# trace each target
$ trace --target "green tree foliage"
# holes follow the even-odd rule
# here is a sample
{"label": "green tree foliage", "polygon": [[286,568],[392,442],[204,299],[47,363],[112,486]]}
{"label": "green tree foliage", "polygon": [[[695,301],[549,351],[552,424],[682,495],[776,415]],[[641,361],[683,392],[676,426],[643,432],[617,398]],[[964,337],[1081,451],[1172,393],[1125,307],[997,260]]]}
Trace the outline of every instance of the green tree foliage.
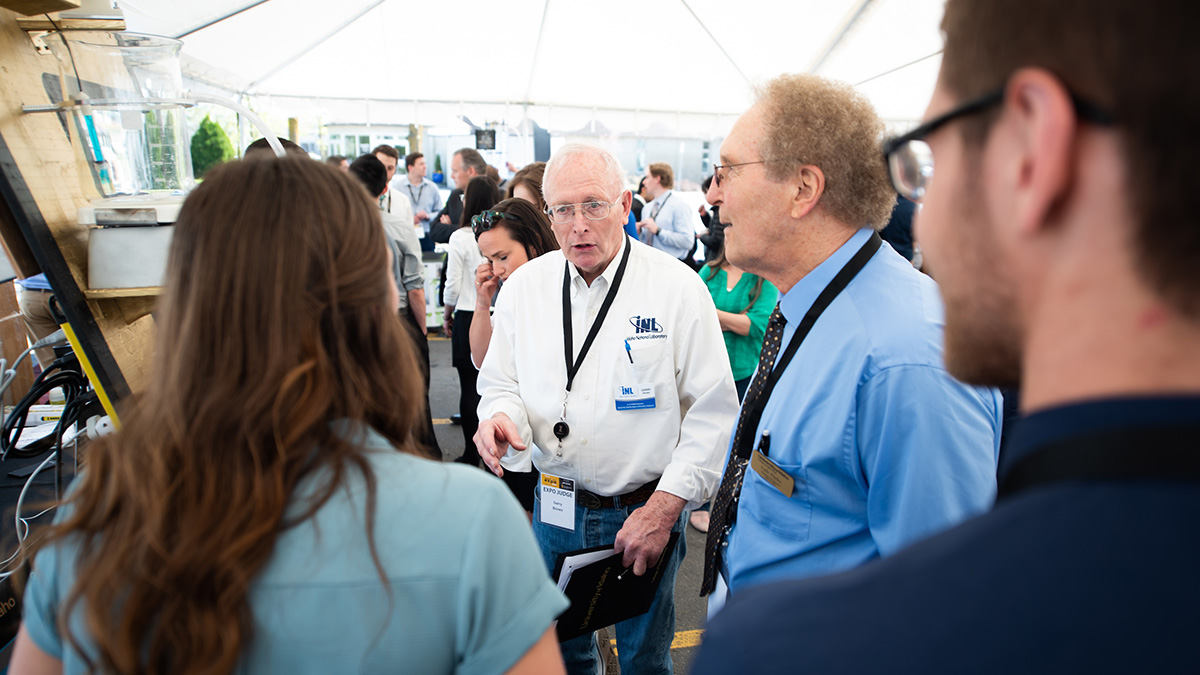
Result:
{"label": "green tree foliage", "polygon": [[233,158],[235,153],[229,138],[221,127],[206,116],[191,140],[191,153],[194,177],[198,179],[202,177],[207,170],[217,164]]}

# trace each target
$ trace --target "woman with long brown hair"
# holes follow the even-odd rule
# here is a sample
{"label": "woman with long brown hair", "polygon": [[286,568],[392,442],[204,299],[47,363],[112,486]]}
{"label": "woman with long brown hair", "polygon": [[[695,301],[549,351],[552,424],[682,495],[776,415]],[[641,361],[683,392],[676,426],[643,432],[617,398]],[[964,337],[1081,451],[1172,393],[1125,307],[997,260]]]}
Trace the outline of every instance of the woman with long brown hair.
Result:
{"label": "woman with long brown hair", "polygon": [[396,314],[397,297],[378,209],[362,188],[342,173],[304,157],[266,157],[220,165],[186,200],[176,226],[158,324],[157,346],[148,387],[123,417],[122,429],[90,445],[83,473],[40,544],[24,599],[25,614],[13,661],[14,672],[198,673],[267,672],[563,672],[550,622],[567,604],[549,580],[519,507],[500,483],[479,471],[413,456],[411,434],[423,404],[414,352]]}

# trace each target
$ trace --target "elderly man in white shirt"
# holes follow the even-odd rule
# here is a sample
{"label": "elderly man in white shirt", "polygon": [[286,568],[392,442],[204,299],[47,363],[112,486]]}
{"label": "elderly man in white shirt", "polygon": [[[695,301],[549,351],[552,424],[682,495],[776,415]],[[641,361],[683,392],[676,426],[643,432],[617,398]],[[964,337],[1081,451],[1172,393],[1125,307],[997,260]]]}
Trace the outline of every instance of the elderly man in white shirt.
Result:
{"label": "elderly man in white shirt", "polygon": [[[481,422],[475,441],[486,464],[494,471],[527,469],[531,461],[543,477],[533,527],[549,568],[562,552],[611,544],[634,574],[642,575],[660,559],[672,532],[682,531],[684,510],[702,504],[715,490],[738,404],[714,304],[699,277],[670,256],[624,236],[632,199],[617,160],[605,150],[585,145],[567,145],[546,165],[544,191],[553,229],[561,247],[522,266],[509,277],[495,307],[492,339],[479,376]],[[686,545],[681,537],[665,566],[659,591],[649,612],[616,625],[622,672],[671,673],[670,646],[674,631],[673,585]],[[570,673],[595,673],[597,655],[588,636],[561,644]],[[547,493],[547,484],[556,484],[560,489]]]}

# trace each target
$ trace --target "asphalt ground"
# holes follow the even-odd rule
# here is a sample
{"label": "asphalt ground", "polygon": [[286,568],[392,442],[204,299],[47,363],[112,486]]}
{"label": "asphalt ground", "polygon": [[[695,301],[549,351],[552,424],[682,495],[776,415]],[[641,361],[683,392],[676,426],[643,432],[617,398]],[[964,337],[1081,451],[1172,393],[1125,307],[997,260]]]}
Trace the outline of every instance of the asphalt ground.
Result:
{"label": "asphalt ground", "polygon": [[[703,555],[705,536],[689,526],[686,529],[686,554],[677,576],[675,592],[676,632],[672,648],[672,655],[675,673],[683,674],[688,672],[701,638],[707,610],[706,600],[698,596],[702,577]],[[459,400],[459,388],[457,372],[451,364],[451,348],[449,339],[431,335],[429,340],[431,369],[430,400],[435,432],[444,457],[448,461],[461,455],[464,443],[460,427],[449,422],[450,416],[458,412]],[[610,635],[615,635],[610,627]]]}

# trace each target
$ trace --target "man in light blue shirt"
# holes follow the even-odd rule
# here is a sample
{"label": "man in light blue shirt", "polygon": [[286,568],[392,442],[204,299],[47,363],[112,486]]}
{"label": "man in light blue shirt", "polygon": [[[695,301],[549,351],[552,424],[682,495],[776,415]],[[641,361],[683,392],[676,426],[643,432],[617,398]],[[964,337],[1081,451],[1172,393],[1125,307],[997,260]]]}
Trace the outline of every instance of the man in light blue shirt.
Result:
{"label": "man in light blue shirt", "polygon": [[406,176],[395,180],[391,188],[408,197],[411,203],[414,217],[413,225],[421,227],[424,234],[424,239],[428,239],[431,219],[441,210],[442,202],[438,186],[425,177],[427,168],[423,153],[413,152],[405,156]]}
{"label": "man in light blue shirt", "polygon": [[[997,390],[964,386],[943,368],[943,311],[935,282],[918,272],[875,234],[887,221],[895,198],[878,148],[884,127],[870,103],[850,87],[812,76],[781,76],[759,91],[758,102],[741,117],[723,144],[710,196],[727,222],[725,249],[730,263],[773,282],[782,292],[778,312],[786,323],[776,332],[778,349],[770,364],[773,389],[761,362],[742,408],[744,444],[735,440],[732,455],[750,459],[742,475],[727,468],[724,483],[743,475],[740,496],[722,520],[714,507],[707,551],[711,570],[719,570],[732,593],[766,581],[828,574],[858,566],[986,510],[994,499],[1003,402]],[[755,386],[769,391],[755,399]],[[749,413],[762,412],[757,424]],[[818,120],[820,133],[809,131]]]}
{"label": "man in light blue shirt", "polygon": [[636,224],[640,241],[683,261],[695,244],[695,225],[693,212],[686,202],[673,193],[673,172],[670,164],[657,162],[649,165],[644,182],[645,191],[653,198],[643,209],[643,219]]}

